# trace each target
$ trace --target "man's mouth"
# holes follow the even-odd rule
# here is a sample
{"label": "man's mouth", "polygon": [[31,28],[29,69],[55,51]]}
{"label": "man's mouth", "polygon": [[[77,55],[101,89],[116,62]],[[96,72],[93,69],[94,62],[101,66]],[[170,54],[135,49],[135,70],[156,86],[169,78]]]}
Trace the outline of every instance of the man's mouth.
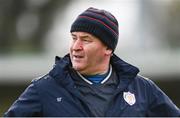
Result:
{"label": "man's mouth", "polygon": [[73,58],[76,59],[82,59],[83,57],[84,56],[77,55],[73,55]]}

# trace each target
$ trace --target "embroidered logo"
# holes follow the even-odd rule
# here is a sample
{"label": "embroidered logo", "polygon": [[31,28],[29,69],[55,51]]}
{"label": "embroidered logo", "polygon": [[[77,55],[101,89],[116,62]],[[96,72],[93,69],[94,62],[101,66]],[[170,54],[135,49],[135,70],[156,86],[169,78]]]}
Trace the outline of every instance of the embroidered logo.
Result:
{"label": "embroidered logo", "polygon": [[130,105],[131,105],[131,106],[135,104],[136,100],[135,95],[133,93],[129,92],[124,92],[123,95],[124,100]]}
{"label": "embroidered logo", "polygon": [[62,97],[57,97],[57,102],[61,102],[62,101]]}

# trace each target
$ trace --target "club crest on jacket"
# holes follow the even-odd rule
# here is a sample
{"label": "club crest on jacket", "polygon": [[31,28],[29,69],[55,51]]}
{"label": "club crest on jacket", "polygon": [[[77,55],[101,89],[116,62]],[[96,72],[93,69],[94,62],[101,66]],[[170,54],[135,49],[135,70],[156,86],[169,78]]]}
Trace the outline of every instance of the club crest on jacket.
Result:
{"label": "club crest on jacket", "polygon": [[124,100],[130,105],[131,105],[131,106],[135,104],[136,100],[135,95],[133,93],[129,92],[124,92],[123,95]]}

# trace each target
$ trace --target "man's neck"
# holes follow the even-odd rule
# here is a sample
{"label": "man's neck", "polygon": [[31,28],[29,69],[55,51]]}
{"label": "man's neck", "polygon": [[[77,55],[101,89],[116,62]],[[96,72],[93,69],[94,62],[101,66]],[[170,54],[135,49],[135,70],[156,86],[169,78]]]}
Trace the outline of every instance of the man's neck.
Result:
{"label": "man's neck", "polygon": [[109,63],[107,66],[101,69],[95,69],[95,68],[91,70],[83,71],[79,71],[80,74],[89,76],[94,75],[102,75],[108,72],[110,65],[109,67]]}
{"label": "man's neck", "polygon": [[112,66],[110,65],[107,71],[105,73],[90,75],[84,75],[78,72],[79,76],[84,80],[90,84],[96,83],[94,84],[101,84],[99,83],[103,84],[106,80],[107,82],[107,80],[111,74],[112,72]]}

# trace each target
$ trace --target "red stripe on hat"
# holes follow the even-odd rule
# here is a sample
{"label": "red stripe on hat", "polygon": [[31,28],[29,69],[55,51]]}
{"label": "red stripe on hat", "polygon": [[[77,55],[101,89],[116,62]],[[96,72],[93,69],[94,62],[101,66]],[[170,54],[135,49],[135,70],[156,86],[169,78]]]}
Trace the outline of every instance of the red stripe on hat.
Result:
{"label": "red stripe on hat", "polygon": [[[89,11],[86,12],[97,14],[95,15],[99,15],[107,20],[116,27],[118,27],[116,24],[107,17],[101,14],[102,13],[97,13],[94,11],[87,10]],[[111,17],[112,17],[112,16],[111,15]]]}
{"label": "red stripe on hat", "polygon": [[102,21],[91,17],[85,16],[80,16],[78,17],[85,18],[92,20],[95,20],[99,22],[109,29],[117,36],[119,35],[111,28],[103,22]]}

